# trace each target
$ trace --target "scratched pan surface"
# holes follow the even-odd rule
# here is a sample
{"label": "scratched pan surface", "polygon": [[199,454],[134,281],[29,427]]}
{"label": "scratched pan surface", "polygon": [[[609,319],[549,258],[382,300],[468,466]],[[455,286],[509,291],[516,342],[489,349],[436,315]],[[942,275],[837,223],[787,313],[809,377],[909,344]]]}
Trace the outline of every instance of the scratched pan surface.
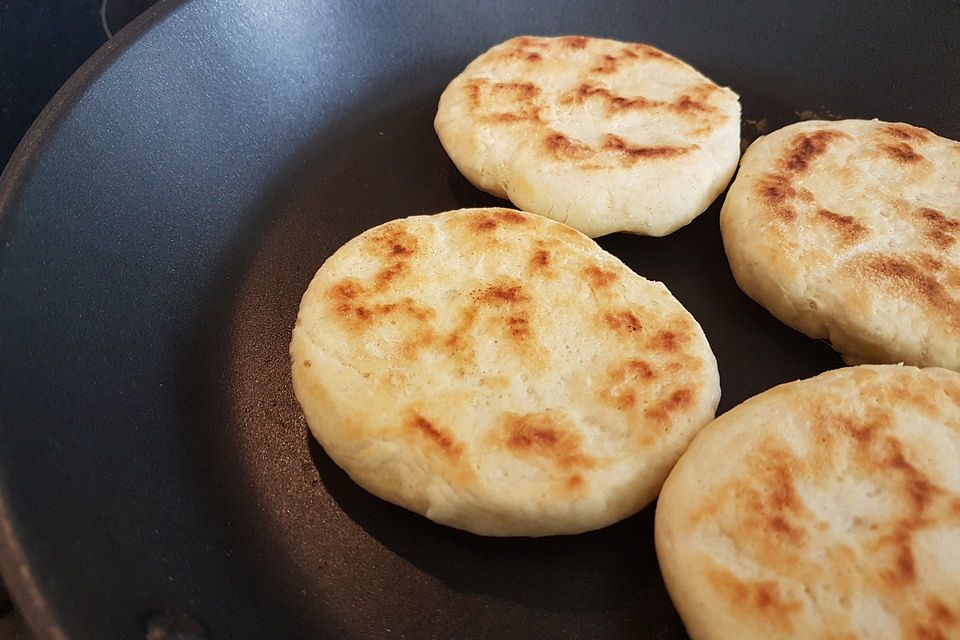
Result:
{"label": "scratched pan surface", "polygon": [[[468,185],[445,156],[431,129],[436,100],[445,84],[477,53],[512,35],[579,33],[654,43],[741,93],[745,118],[776,127],[812,114],[910,121],[950,137],[960,138],[960,13],[949,4],[917,10],[900,3],[615,2],[381,2],[201,0],[160,4],[93,57],[60,92],[29,133],[4,174],[0,191],[0,522],[3,574],[41,637],[137,638],[166,627],[193,638],[684,638],[684,631],[661,582],[652,542],[652,509],[600,532],[554,539],[485,539],[433,524],[375,499],[351,483],[310,439],[290,390],[287,339],[301,293],[321,262],[350,237],[389,218],[497,202]],[[777,383],[841,365],[834,352],[783,327],[738,291],[726,266],[718,231],[719,202],[688,227],[663,240],[614,235],[600,242],[641,274],[664,281],[701,322],[718,356],[723,386],[721,411]],[[744,138],[756,137],[756,127],[745,121]]]}

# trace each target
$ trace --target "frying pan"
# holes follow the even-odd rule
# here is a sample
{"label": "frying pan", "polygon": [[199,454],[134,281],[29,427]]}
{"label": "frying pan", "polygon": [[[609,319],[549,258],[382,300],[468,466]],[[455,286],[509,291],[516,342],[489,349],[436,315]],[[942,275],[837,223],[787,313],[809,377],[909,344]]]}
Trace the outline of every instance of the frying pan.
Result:
{"label": "frying pan", "polygon": [[[471,188],[447,159],[431,128],[441,88],[475,55],[511,35],[576,33],[647,42],[673,53],[742,95],[745,141],[756,137],[758,120],[772,129],[810,115],[904,120],[953,138],[960,138],[960,12],[950,3],[916,9],[902,3],[776,2],[512,2],[200,0],[160,3],[93,56],[58,93],[24,139],[0,181],[0,523],[2,571],[37,634],[45,638],[685,638],[662,583],[652,545],[653,507],[617,525],[580,536],[539,539],[487,539],[443,527],[378,500],[353,484],[311,440],[291,391],[286,344],[301,294],[320,263],[347,239],[389,218],[500,202]],[[644,277],[663,281],[702,324],[719,360],[723,391],[721,412],[768,387],[842,365],[830,348],[787,329],[738,291],[726,265],[718,230],[719,201],[691,225],[662,240],[613,234],[599,241]]]}

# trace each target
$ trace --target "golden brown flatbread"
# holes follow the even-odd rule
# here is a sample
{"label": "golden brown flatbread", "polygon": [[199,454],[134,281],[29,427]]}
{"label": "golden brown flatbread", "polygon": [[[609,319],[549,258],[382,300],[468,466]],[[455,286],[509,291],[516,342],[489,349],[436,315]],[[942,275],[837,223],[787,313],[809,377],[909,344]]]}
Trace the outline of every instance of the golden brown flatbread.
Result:
{"label": "golden brown flatbread", "polygon": [[718,86],[681,60],[649,45],[578,36],[549,38],[522,36],[497,45],[474,60],[442,93],[434,126],[443,145],[461,173],[477,187],[515,203],[519,208],[560,220],[593,237],[619,231],[662,237],[689,222],[709,206],[729,182],[739,158],[740,108],[736,93]]}
{"label": "golden brown flatbread", "polygon": [[474,209],[396,220],[365,232],[342,247],[322,265],[303,297],[291,344],[294,389],[312,432],[330,456],[360,485],[384,499],[443,523],[482,534],[529,536],[574,533],[602,527],[634,513],[654,499],[665,476],[697,430],[713,418],[720,394],[716,362],[700,326],[662,284],[644,280],[577,230],[542,217],[507,209]]}
{"label": "golden brown flatbread", "polygon": [[691,637],[697,640],[869,638],[880,640],[960,637],[960,374],[947,370],[887,365],[844,368],[773,388],[727,412],[701,431],[667,478],[658,502],[655,530],[657,552],[666,585]]}
{"label": "golden brown flatbread", "polygon": [[745,153],[737,176],[726,197],[721,215],[721,229],[729,262],[740,287],[782,321],[811,337],[828,339],[849,363],[906,363],[921,366],[942,366],[960,371],[960,189],[960,144],[909,124],[858,120],[812,121],[791,125],[757,140]]}

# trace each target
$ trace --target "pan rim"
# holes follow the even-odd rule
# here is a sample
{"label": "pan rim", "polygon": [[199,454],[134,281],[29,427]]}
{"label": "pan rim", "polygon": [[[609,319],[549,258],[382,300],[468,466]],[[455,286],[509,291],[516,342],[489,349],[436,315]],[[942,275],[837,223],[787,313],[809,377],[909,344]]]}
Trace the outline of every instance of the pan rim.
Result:
{"label": "pan rim", "polygon": [[[160,0],[142,13],[107,40],[66,80],[40,112],[20,141],[0,175],[0,238],[5,235],[11,210],[15,209],[18,197],[24,186],[30,179],[37,162],[66,118],[90,88],[94,86],[108,68],[147,33],[161,24],[165,19],[194,0]],[[40,640],[65,640],[69,638],[52,606],[44,595],[32,573],[19,536],[15,531],[4,490],[0,485],[0,573],[12,599],[26,621],[32,633]]]}

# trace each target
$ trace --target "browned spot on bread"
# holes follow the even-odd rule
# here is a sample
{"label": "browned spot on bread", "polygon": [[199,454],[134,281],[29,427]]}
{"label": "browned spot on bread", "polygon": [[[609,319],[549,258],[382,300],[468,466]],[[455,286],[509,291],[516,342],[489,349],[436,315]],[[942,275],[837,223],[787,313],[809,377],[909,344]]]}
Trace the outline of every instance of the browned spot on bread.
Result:
{"label": "browned spot on bread", "polygon": [[521,414],[507,414],[504,419],[502,445],[514,455],[522,457],[534,457],[548,460],[555,466],[562,469],[587,468],[594,466],[595,460],[581,451],[582,436],[571,428],[569,421],[563,415],[548,411],[549,412]]}
{"label": "browned spot on bread", "polygon": [[769,521],[770,526],[775,532],[787,535],[794,536],[796,535],[797,531],[780,516],[772,516]]}
{"label": "browned spot on bread", "polygon": [[804,547],[807,533],[802,523],[804,517],[810,518],[809,512],[797,493],[792,478],[801,465],[800,461],[788,451],[779,448],[773,444],[767,443],[762,446],[760,455],[749,461],[757,485],[746,486],[739,489],[745,516],[753,526],[766,531],[769,536],[768,543],[774,550],[796,549]]}
{"label": "browned spot on bread", "polygon": [[622,156],[621,164],[630,165],[641,159],[666,159],[689,153],[698,148],[698,145],[675,146],[665,145],[650,146],[629,144],[618,136],[611,134],[606,134],[602,140],[601,148],[608,151],[614,151]]}
{"label": "browned spot on bread", "polygon": [[503,222],[514,225],[522,225],[528,222],[527,216],[515,210],[503,209],[499,209],[495,214],[498,219]]}
{"label": "browned spot on bread", "polygon": [[509,123],[529,120],[534,119],[529,113],[521,113],[501,112],[487,116],[487,119],[493,121],[501,123]]}
{"label": "browned spot on bread", "polygon": [[[535,308],[531,304],[534,299],[524,286],[514,279],[502,277],[470,293],[470,302],[465,308],[459,321],[453,330],[442,338],[441,345],[462,367],[474,359],[476,342],[471,329],[478,324],[484,332],[494,331],[507,338],[507,342],[495,341],[501,354],[505,356],[510,354],[520,359],[528,370],[546,365],[549,355],[536,338],[536,327],[533,322]],[[489,340],[489,332],[484,341]]]}
{"label": "browned spot on bread", "polygon": [[627,410],[636,405],[636,389],[641,385],[647,383],[655,378],[656,374],[652,367],[645,361],[635,358],[631,358],[618,365],[610,367],[607,372],[607,383],[599,389],[598,396],[603,402],[620,410]]}
{"label": "browned spot on bread", "polygon": [[714,564],[707,571],[707,577],[714,590],[736,608],[747,612],[751,616],[759,616],[771,626],[791,634],[794,628],[792,615],[802,609],[802,603],[788,599],[781,594],[777,583],[771,580],[742,580],[726,569]]}
{"label": "browned spot on bread", "polygon": [[565,483],[567,490],[572,491],[578,490],[584,486],[585,482],[583,478],[580,474],[574,474],[567,477]]}
{"label": "browned spot on bread", "polygon": [[924,272],[906,257],[880,254],[869,254],[860,258],[854,265],[866,279],[894,290],[905,299],[924,306],[938,312],[955,326],[960,328],[960,304],[950,296],[943,286],[932,276]]}
{"label": "browned spot on bread", "polygon": [[492,218],[485,216],[478,216],[473,223],[473,229],[480,231],[490,231],[496,229],[498,226],[497,221]]}
{"label": "browned spot on bread", "polygon": [[809,133],[799,133],[791,140],[789,149],[786,155],[779,160],[779,165],[785,170],[792,173],[801,174],[808,170],[812,161],[826,151],[831,143],[840,138],[849,136],[838,131],[829,129],[824,129]]}
{"label": "browned spot on bread", "polygon": [[608,114],[635,109],[643,110],[665,105],[663,101],[655,101],[641,96],[637,96],[629,98],[617,95],[606,88],[587,83],[583,83],[575,89],[561,97],[559,101],[562,104],[582,104],[591,99],[598,98],[605,102]]}
{"label": "browned spot on bread", "polygon": [[636,392],[631,388],[626,388],[615,394],[610,394],[609,399],[613,401],[613,406],[622,411],[632,408],[636,403]]}
{"label": "browned spot on bread", "polygon": [[673,57],[660,50],[652,46],[640,43],[632,45],[631,49],[635,51],[639,52],[648,57],[655,58],[664,58]]}
{"label": "browned spot on bread", "polygon": [[918,154],[909,144],[902,142],[901,143],[887,144],[880,145],[879,149],[888,157],[899,163],[907,164],[911,164],[919,162],[924,159],[922,155]]}
{"label": "browned spot on bread", "polygon": [[874,447],[863,453],[860,464],[865,467],[869,465],[885,478],[890,478],[901,494],[907,507],[907,513],[893,524],[892,529],[878,539],[878,553],[885,553],[890,559],[888,568],[882,571],[880,577],[884,584],[891,588],[898,589],[914,584],[917,579],[915,558],[913,552],[913,541],[915,533],[939,519],[931,517],[931,510],[936,502],[940,502],[945,495],[944,490],[933,484],[921,470],[907,459],[901,442],[887,435],[882,441],[877,441]]}
{"label": "browned spot on bread", "polygon": [[366,325],[371,319],[370,309],[357,301],[366,290],[359,281],[351,278],[339,282],[328,288],[327,297],[332,304],[336,314],[340,319],[356,326]]}
{"label": "browned spot on bread", "polygon": [[949,637],[937,628],[928,627],[921,624],[915,626],[913,635],[911,637],[917,640],[949,640]]}
{"label": "browned spot on bread", "polygon": [[795,209],[789,204],[790,200],[796,197],[797,193],[787,176],[779,174],[766,174],[757,183],[756,190],[758,194],[767,205],[776,218],[784,222],[792,222],[797,216]]}
{"label": "browned spot on bread", "polygon": [[496,284],[488,287],[480,292],[478,300],[482,302],[496,305],[503,304],[513,304],[531,301],[530,297],[520,284]]}
{"label": "browned spot on bread", "polygon": [[692,403],[694,396],[693,392],[689,389],[683,388],[675,391],[660,401],[648,407],[644,411],[644,415],[649,419],[658,422],[662,422],[667,421],[672,413],[689,407]]}
{"label": "browned spot on bread", "polygon": [[782,174],[772,173],[764,175],[757,183],[757,192],[767,204],[773,206],[784,205],[790,200],[798,200],[802,202],[812,201],[812,196],[809,192],[794,185],[790,176]]}
{"label": "browned spot on bread", "polygon": [[473,230],[481,232],[490,232],[500,227],[501,223],[513,226],[525,225],[529,222],[529,218],[523,214],[517,211],[506,209],[501,209],[493,212],[484,212],[471,214],[470,219],[470,226]]}
{"label": "browned spot on bread", "polygon": [[865,425],[859,425],[849,418],[840,418],[838,421],[845,432],[849,435],[861,446],[869,446],[873,440],[875,429],[875,424],[869,423]]}
{"label": "browned spot on bread", "polygon": [[530,336],[530,332],[529,319],[524,315],[514,315],[507,318],[509,335],[515,340],[520,341],[525,339]]}
{"label": "browned spot on bread", "polygon": [[531,49],[543,48],[544,44],[530,39],[515,39],[512,44],[515,46],[508,46],[497,52],[492,56],[498,59],[505,60],[517,60],[523,62],[540,62],[543,58],[540,53]]}
{"label": "browned spot on bread", "polygon": [[547,151],[553,156],[558,159],[565,160],[580,160],[588,158],[594,154],[593,149],[588,145],[584,143],[572,140],[563,134],[558,132],[554,132],[547,135],[544,139],[544,145]]}
{"label": "browned spot on bread", "polygon": [[881,575],[882,579],[890,586],[904,586],[916,582],[916,567],[912,547],[913,540],[912,525],[905,522],[906,526],[895,529],[894,533],[882,539],[894,548],[894,563],[892,567],[884,571]]}
{"label": "browned spot on bread", "polygon": [[530,82],[499,82],[491,85],[493,93],[507,92],[514,94],[511,98],[523,101],[528,101],[540,94],[540,88]]}
{"label": "browned spot on bread", "polygon": [[619,70],[621,62],[629,62],[638,60],[642,58],[647,59],[653,59],[671,63],[678,63],[679,61],[665,53],[647,45],[629,45],[622,48],[618,55],[602,54],[598,60],[598,64],[590,70],[595,73],[607,74],[616,72]]}
{"label": "browned spot on bread", "polygon": [[624,370],[627,376],[636,379],[640,379],[646,381],[652,380],[656,375],[653,369],[647,362],[637,359],[628,359],[624,365]]}
{"label": "browned spot on bread", "polygon": [[957,614],[949,607],[938,598],[932,597],[928,599],[928,609],[930,612],[932,620],[937,623],[954,623],[958,622]]}
{"label": "browned spot on bread", "polygon": [[408,258],[414,255],[419,250],[419,243],[417,237],[405,229],[400,221],[384,225],[368,237],[365,249],[376,256],[387,259],[397,259]]}
{"label": "browned spot on bread", "polygon": [[689,92],[693,99],[700,101],[706,100],[713,94],[722,90],[714,83],[708,81],[699,84],[693,87]]}
{"label": "browned spot on bread", "polygon": [[834,229],[839,233],[843,242],[850,244],[860,241],[869,233],[867,228],[852,216],[840,214],[822,208],[817,210],[816,215],[831,224]]}
{"label": "browned spot on bread", "polygon": [[409,263],[400,261],[391,264],[377,272],[374,279],[374,285],[377,290],[381,290],[386,288],[398,277],[405,275],[409,272]]}
{"label": "browned spot on bread", "polygon": [[785,463],[778,461],[777,465],[771,468],[767,477],[769,502],[774,511],[783,511],[788,510],[792,512],[798,512],[802,505],[793,485],[790,471]]}
{"label": "browned spot on bread", "polygon": [[915,511],[919,513],[926,509],[933,497],[941,492],[938,488],[932,485],[928,478],[906,459],[902,445],[899,441],[889,437],[886,442],[888,455],[884,463],[886,467],[901,474],[906,486],[906,492]]}
{"label": "browned spot on bread", "polygon": [[924,236],[936,246],[941,249],[945,250],[950,248],[956,242],[956,238],[954,236],[938,230],[929,230],[924,233]]}
{"label": "browned spot on bread", "polygon": [[466,341],[465,337],[458,331],[453,331],[444,338],[443,343],[445,347],[454,352],[461,352]]}
{"label": "browned spot on bread", "polygon": [[566,36],[559,39],[561,44],[568,48],[577,50],[584,49],[587,45],[589,41],[589,38],[581,36]]}
{"label": "browned spot on bread", "polygon": [[443,347],[454,361],[458,363],[462,368],[473,361],[474,355],[473,342],[471,338],[471,331],[477,320],[477,308],[468,306],[462,313],[456,326],[440,341]]}
{"label": "browned spot on bread", "polygon": [[897,402],[901,403],[905,406],[909,406],[926,415],[934,418],[938,413],[937,407],[930,395],[925,392],[912,388],[907,385],[897,385],[889,391],[890,397],[895,398]]}
{"label": "browned spot on bread", "polygon": [[447,456],[453,458],[459,457],[463,450],[463,445],[457,441],[448,430],[435,425],[421,415],[414,413],[412,417],[405,423],[407,429],[422,435],[424,438]]}
{"label": "browned spot on bread", "polygon": [[718,110],[707,101],[687,95],[682,95],[670,105],[670,109],[681,114],[707,114],[714,113]]}
{"label": "browned spot on bread", "polygon": [[681,333],[671,330],[661,330],[655,334],[649,343],[650,347],[657,350],[672,352],[679,351],[689,340],[690,336],[686,333]]}
{"label": "browned spot on bread", "polygon": [[500,82],[492,83],[482,78],[472,78],[465,84],[470,110],[481,122],[506,124],[527,121],[540,122],[540,109],[537,99],[541,92],[540,88],[530,82]]}
{"label": "browned spot on bread", "polygon": [[681,61],[674,57],[650,45],[639,43],[628,44],[624,49],[624,55],[630,55],[625,52],[630,52],[634,55],[639,55],[646,58],[654,59],[673,64],[684,65]]}
{"label": "browned spot on bread", "polygon": [[383,260],[386,264],[374,277],[374,290],[382,290],[388,287],[397,278],[405,275],[410,271],[409,263],[412,257],[419,252],[419,241],[417,237],[402,227],[400,223],[389,223],[375,231],[368,239],[364,250]]}
{"label": "browned spot on bread", "polygon": [[[717,113],[718,109],[708,102],[708,97],[717,88],[712,85],[699,85],[672,102],[651,99],[641,96],[628,97],[617,95],[607,88],[589,83],[583,83],[560,98],[560,104],[583,104],[590,100],[596,99],[604,102],[606,114],[612,116],[626,111],[664,108],[668,111],[685,117],[703,119]],[[687,147],[668,147],[672,149],[690,149]],[[647,149],[654,149],[659,147],[643,147]],[[708,118],[705,122],[710,123]]]}
{"label": "browned spot on bread", "polygon": [[481,88],[482,85],[486,84],[486,81],[472,79],[466,83],[465,88],[466,90],[471,111],[475,111],[479,109],[482,103]]}
{"label": "browned spot on bread", "polygon": [[615,96],[606,91],[605,92],[609,99],[607,109],[609,113],[621,112],[636,109],[648,109],[654,107],[661,106],[661,102],[655,101],[639,96],[628,98],[619,96]]}
{"label": "browned spot on bread", "polygon": [[513,43],[521,47],[547,48],[549,45],[541,38],[526,36],[520,36],[513,39]]}
{"label": "browned spot on bread", "polygon": [[614,73],[617,69],[619,60],[617,57],[607,54],[603,54],[600,58],[599,64],[590,70],[597,73]]}
{"label": "browned spot on bread", "polygon": [[594,85],[590,83],[582,83],[572,90],[568,92],[559,98],[559,103],[565,105],[574,103],[579,104],[584,102],[589,98],[595,95],[608,96],[612,96],[612,94],[608,89]]}
{"label": "browned spot on bread", "polygon": [[302,364],[304,368],[309,368],[312,366],[312,362],[308,359],[305,359]]}
{"label": "browned spot on bread", "polygon": [[638,331],[642,330],[642,324],[635,314],[629,310],[622,310],[614,312],[610,311],[604,313],[603,318],[603,323],[605,327],[621,335],[628,335]]}
{"label": "browned spot on bread", "polygon": [[395,302],[377,304],[372,307],[371,313],[374,318],[394,313],[400,313],[408,316],[418,321],[425,321],[435,316],[435,311],[430,308],[422,306],[417,303],[411,298],[407,297]]}
{"label": "browned spot on bread", "polygon": [[437,344],[438,338],[434,328],[431,323],[425,322],[426,318],[417,318],[415,315],[407,314],[414,320],[405,327],[406,331],[399,344],[398,351],[402,358],[408,361],[415,360],[421,350],[431,347],[433,347]]}
{"label": "browned spot on bread", "polygon": [[898,140],[910,142],[922,143],[930,141],[933,136],[928,130],[902,123],[890,123],[879,128],[880,133]]}
{"label": "browned spot on bread", "polygon": [[549,266],[551,261],[551,253],[545,249],[536,250],[531,257],[530,262],[531,267],[536,270],[541,270]]}
{"label": "browned spot on bread", "polygon": [[582,273],[589,283],[592,288],[599,289],[607,288],[619,279],[618,274],[612,271],[594,265],[590,265],[582,269]]}
{"label": "browned spot on bread", "polygon": [[[696,144],[681,146],[660,145],[652,146],[630,144],[618,136],[607,133],[602,139],[598,149],[579,141],[573,141],[563,134],[555,131],[544,138],[545,149],[554,157],[561,160],[584,160],[602,154],[618,162],[623,166],[630,166],[641,160],[662,160],[689,153],[699,148]],[[587,165],[583,168],[601,168],[605,165]]]}
{"label": "browned spot on bread", "polygon": [[939,248],[945,250],[955,244],[957,239],[956,235],[960,230],[960,220],[949,218],[940,211],[932,208],[925,207],[916,210],[915,215],[924,226],[924,237],[930,241]]}
{"label": "browned spot on bread", "polygon": [[401,314],[420,322],[428,320],[435,316],[435,311],[431,308],[421,305],[408,297],[396,301],[376,303],[372,301],[365,287],[357,279],[349,278],[332,285],[328,290],[327,297],[333,307],[336,316],[355,330],[364,330],[375,322],[391,314]]}
{"label": "browned spot on bread", "polygon": [[589,246],[592,250],[594,246],[594,242],[579,231],[565,224],[561,224],[555,229],[560,233],[566,236],[566,240],[571,243],[583,247]]}

